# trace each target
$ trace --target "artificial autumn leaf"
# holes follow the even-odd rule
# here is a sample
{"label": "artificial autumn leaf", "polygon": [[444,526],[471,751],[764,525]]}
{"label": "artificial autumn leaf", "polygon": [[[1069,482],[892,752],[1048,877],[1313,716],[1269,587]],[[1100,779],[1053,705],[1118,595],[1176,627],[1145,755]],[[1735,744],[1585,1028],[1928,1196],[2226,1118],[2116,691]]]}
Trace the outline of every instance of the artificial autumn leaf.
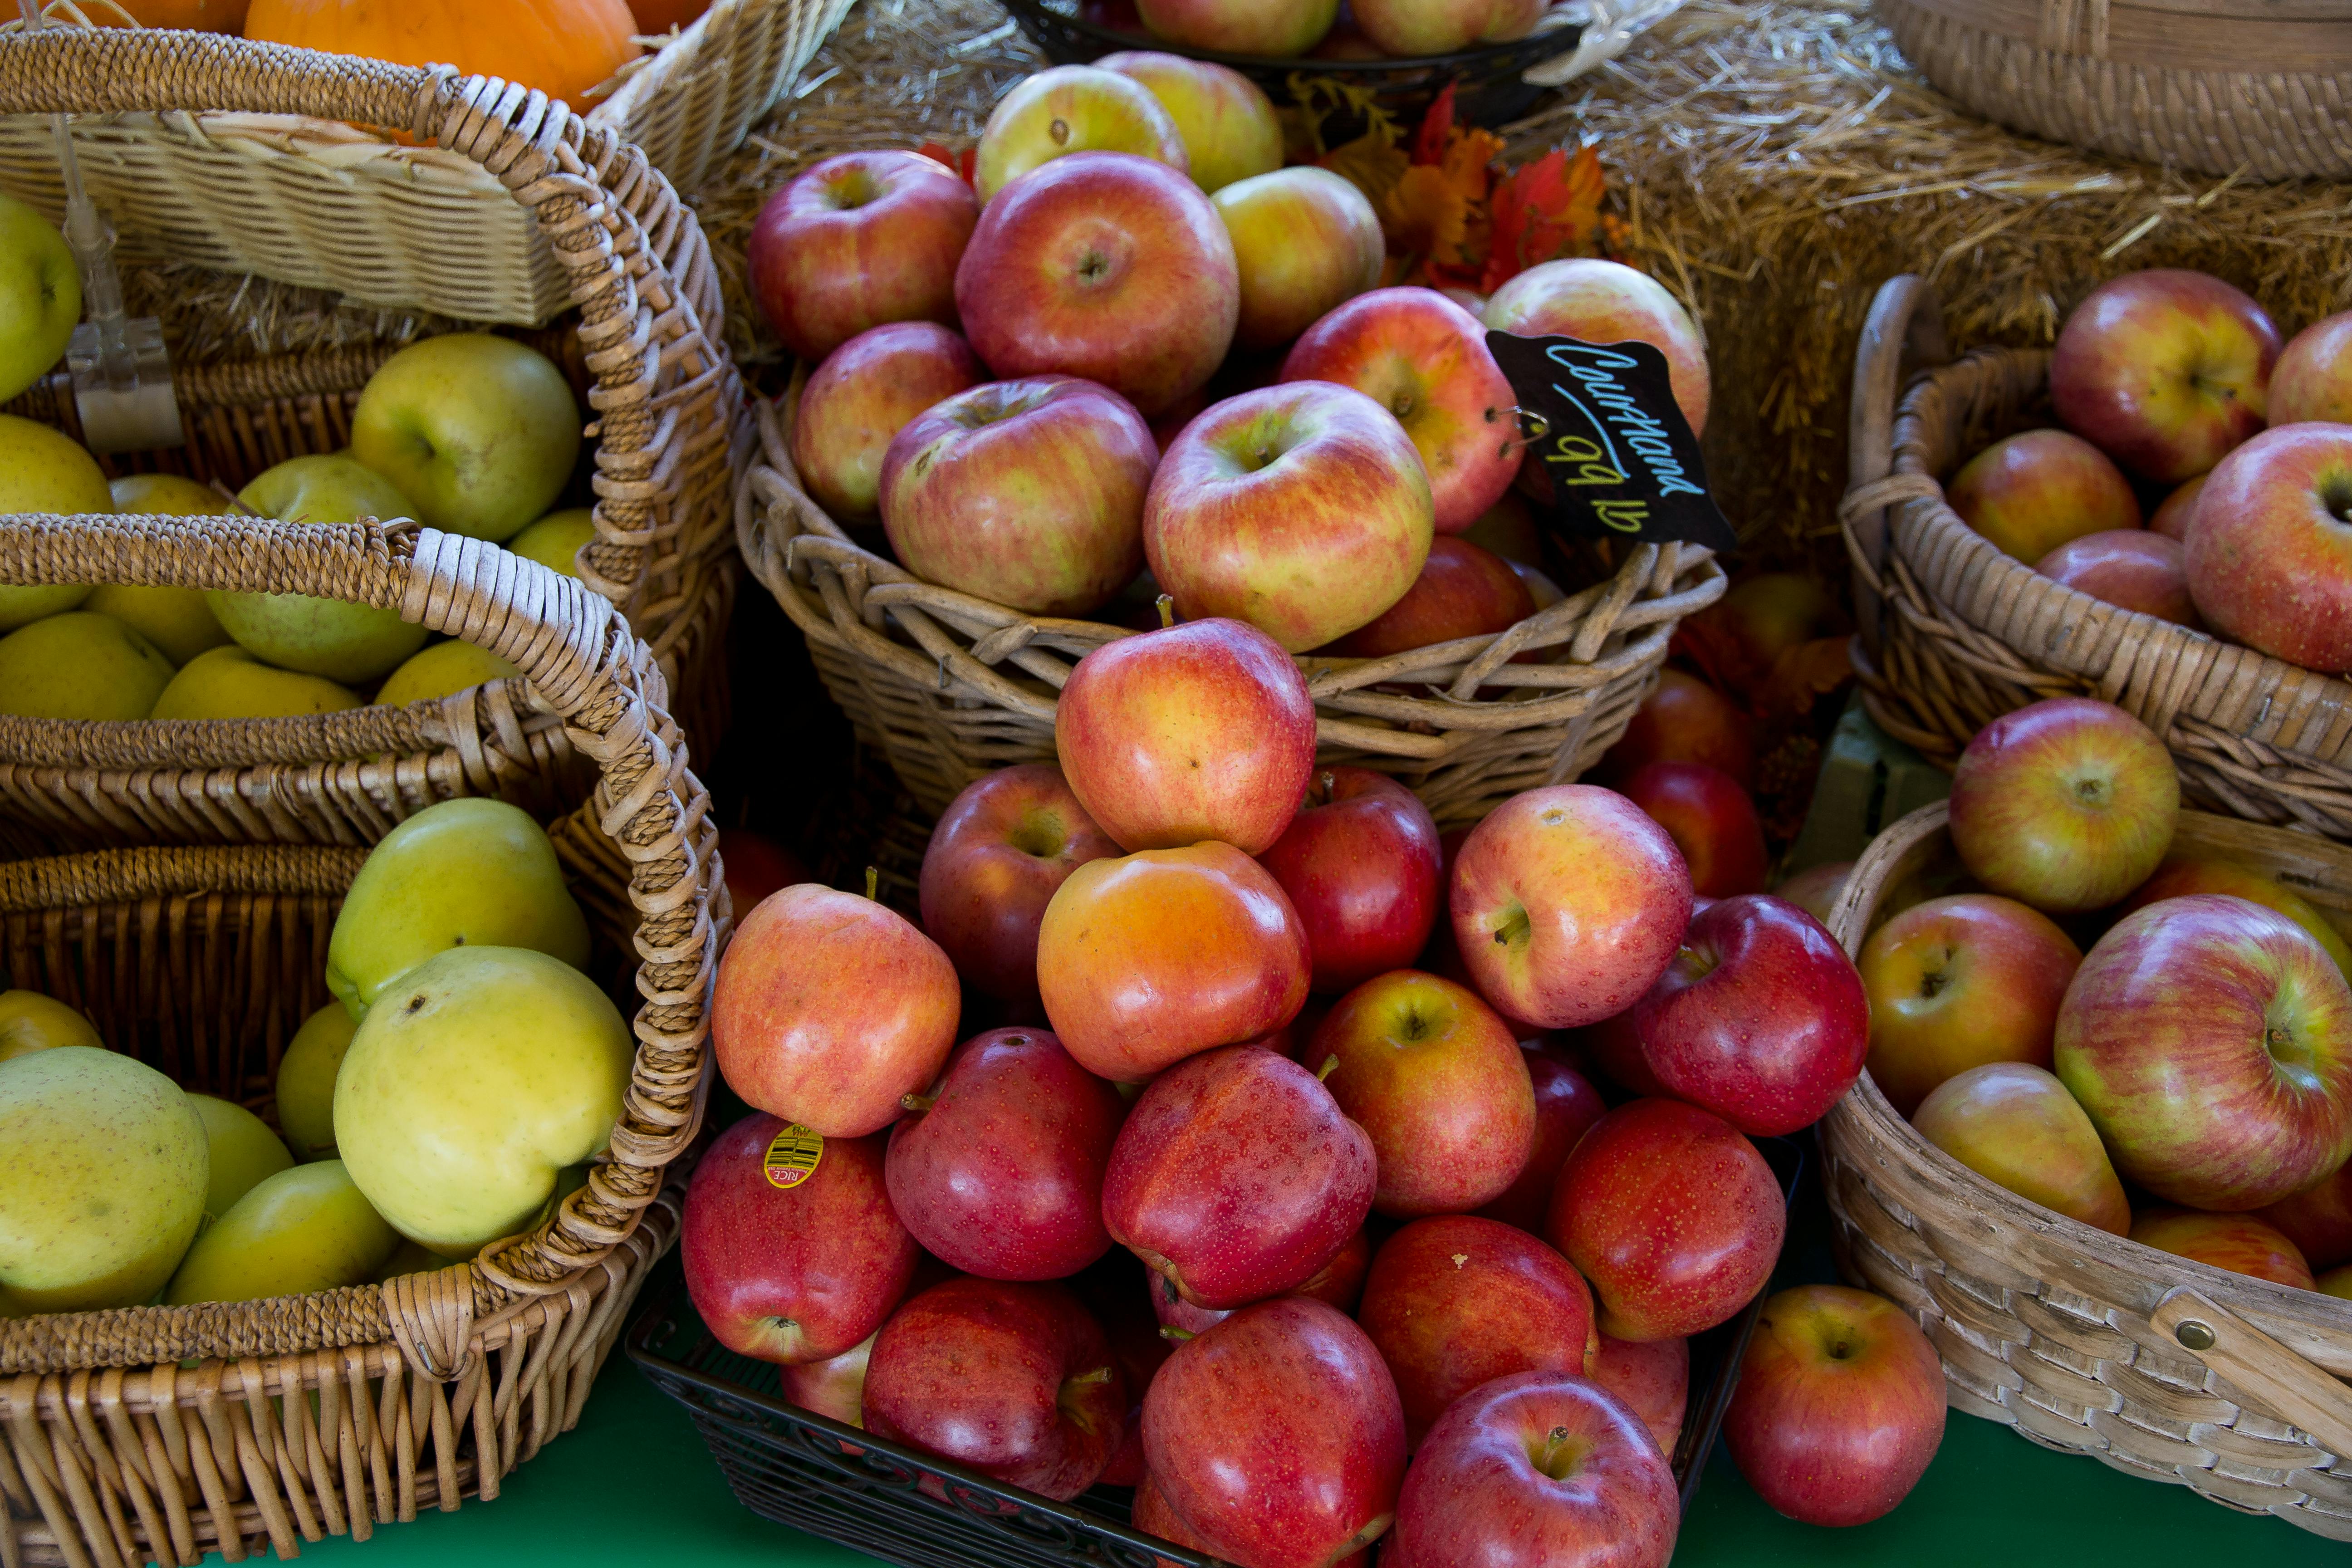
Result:
{"label": "artificial autumn leaf", "polygon": [[1495,188],[1489,204],[1490,246],[1477,287],[1488,294],[1528,268],[1561,257],[1590,255],[1596,247],[1605,179],[1595,147],[1581,146],[1572,159],[1559,148],[1509,174]]}
{"label": "artificial autumn leaf", "polygon": [[1471,204],[1465,195],[1449,182],[1443,168],[1430,165],[1414,165],[1407,169],[1376,206],[1391,250],[1422,259],[1438,259],[1440,265],[1459,261],[1470,229]]}
{"label": "artificial autumn leaf", "polygon": [[1412,162],[1416,164],[1432,165],[1442,163],[1454,131],[1454,85],[1450,81],[1431,104],[1415,135],[1412,150]]}
{"label": "artificial autumn leaf", "polygon": [[1769,674],[1755,696],[1755,708],[1768,720],[1777,717],[1797,718],[1811,712],[1821,698],[1843,687],[1854,676],[1850,655],[1851,639],[1844,637],[1815,638],[1783,650],[1776,658]]}
{"label": "artificial autumn leaf", "polygon": [[[1410,164],[1403,150],[1374,134],[1366,135],[1331,151],[1319,160],[1319,165],[1345,178],[1360,189],[1379,213]],[[1398,248],[1392,237],[1390,248]]]}

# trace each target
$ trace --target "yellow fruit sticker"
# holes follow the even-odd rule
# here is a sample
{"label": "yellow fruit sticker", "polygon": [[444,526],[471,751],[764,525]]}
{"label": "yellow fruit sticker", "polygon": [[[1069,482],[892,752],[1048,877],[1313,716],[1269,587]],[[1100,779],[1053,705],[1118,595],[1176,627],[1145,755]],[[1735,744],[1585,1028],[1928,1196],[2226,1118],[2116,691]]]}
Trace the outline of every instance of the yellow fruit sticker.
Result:
{"label": "yellow fruit sticker", "polygon": [[824,1137],[799,1122],[786,1124],[772,1140],[763,1157],[763,1169],[767,1181],[778,1189],[790,1190],[811,1177],[824,1155]]}

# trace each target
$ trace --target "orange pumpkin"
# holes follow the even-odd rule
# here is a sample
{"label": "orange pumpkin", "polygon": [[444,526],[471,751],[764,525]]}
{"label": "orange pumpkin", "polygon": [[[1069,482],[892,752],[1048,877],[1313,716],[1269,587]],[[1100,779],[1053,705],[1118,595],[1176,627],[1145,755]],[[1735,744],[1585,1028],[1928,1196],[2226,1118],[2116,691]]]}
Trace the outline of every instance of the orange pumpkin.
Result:
{"label": "orange pumpkin", "polygon": [[251,0],[244,35],[250,38],[415,66],[447,63],[464,72],[493,76],[535,88],[583,113],[595,106],[587,94],[640,52],[632,40],[636,26],[625,0]]}
{"label": "orange pumpkin", "polygon": [[682,31],[707,11],[713,0],[629,0],[641,35],[656,36],[667,33],[674,26]]}
{"label": "orange pumpkin", "polygon": [[[243,28],[248,0],[115,0],[132,19],[144,27],[206,31],[235,35]],[[84,8],[87,16],[100,26],[119,26],[119,19],[109,6],[94,5]]]}

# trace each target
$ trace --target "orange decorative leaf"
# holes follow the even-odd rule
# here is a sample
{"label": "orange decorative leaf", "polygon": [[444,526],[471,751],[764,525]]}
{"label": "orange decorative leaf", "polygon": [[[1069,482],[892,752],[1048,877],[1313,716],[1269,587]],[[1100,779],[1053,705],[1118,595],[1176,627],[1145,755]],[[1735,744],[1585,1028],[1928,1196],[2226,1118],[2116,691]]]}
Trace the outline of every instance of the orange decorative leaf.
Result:
{"label": "orange decorative leaf", "polygon": [[1457,263],[1469,230],[1472,205],[1439,167],[1416,164],[1405,170],[1377,207],[1391,251],[1444,263]]}
{"label": "orange decorative leaf", "polygon": [[1572,157],[1559,148],[1511,173],[1495,188],[1490,205],[1491,243],[1478,287],[1488,293],[1529,267],[1561,257],[1591,255],[1598,247],[1605,179],[1595,148],[1585,144]]}
{"label": "orange decorative leaf", "polygon": [[1783,650],[1775,660],[1769,674],[1756,695],[1755,708],[1768,719],[1783,714],[1793,719],[1811,712],[1819,699],[1842,688],[1853,676],[1848,637],[1811,639]]}
{"label": "orange decorative leaf", "polygon": [[[1339,174],[1359,187],[1379,212],[1410,164],[1403,150],[1376,134],[1367,134],[1333,150],[1318,161],[1320,166]],[[1391,249],[1397,248],[1391,236]]]}

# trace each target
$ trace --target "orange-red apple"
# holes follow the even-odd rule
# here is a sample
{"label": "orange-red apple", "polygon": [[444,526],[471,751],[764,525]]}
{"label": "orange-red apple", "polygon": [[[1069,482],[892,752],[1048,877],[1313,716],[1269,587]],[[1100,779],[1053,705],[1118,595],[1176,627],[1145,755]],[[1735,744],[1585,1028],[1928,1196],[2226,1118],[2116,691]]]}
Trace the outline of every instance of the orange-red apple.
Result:
{"label": "orange-red apple", "polygon": [[2352,424],[2352,310],[2334,314],[2306,327],[2284,346],[2273,370],[2268,390],[2267,416],[2272,426],[2311,421]]}
{"label": "orange-red apple", "polygon": [[2265,430],[2221,459],[2199,500],[2196,525],[2186,543],[2187,579],[2199,613],[2216,632],[2306,668],[2333,673],[2352,670],[2352,426],[2305,422]]}
{"label": "orange-red apple", "polygon": [[1946,488],[1947,501],[1964,522],[2014,559],[2032,566],[2064,542],[2091,533],[2140,528],[2141,510],[2127,479],[2107,457],[2085,439],[2058,429],[2034,429],[1995,442],[1963,465]]}
{"label": "orange-red apple", "polygon": [[1769,869],[1761,819],[1747,789],[1727,772],[1700,763],[1653,762],[1631,773],[1618,786],[1629,800],[1659,823],[1674,839],[1689,870],[1695,893],[1712,900],[1763,891]]}
{"label": "orange-red apple", "polygon": [[1591,1376],[1594,1382],[1621,1400],[1641,1421],[1657,1443],[1661,1453],[1671,1458],[1680,1437],[1687,1404],[1690,1361],[1688,1340],[1676,1338],[1650,1342],[1626,1342],[1605,1334],[1598,1336],[1598,1351]]}
{"label": "orange-red apple", "polygon": [[2208,474],[2200,474],[2173,488],[2148,518],[2147,528],[2152,531],[2169,537],[2185,544]]}

